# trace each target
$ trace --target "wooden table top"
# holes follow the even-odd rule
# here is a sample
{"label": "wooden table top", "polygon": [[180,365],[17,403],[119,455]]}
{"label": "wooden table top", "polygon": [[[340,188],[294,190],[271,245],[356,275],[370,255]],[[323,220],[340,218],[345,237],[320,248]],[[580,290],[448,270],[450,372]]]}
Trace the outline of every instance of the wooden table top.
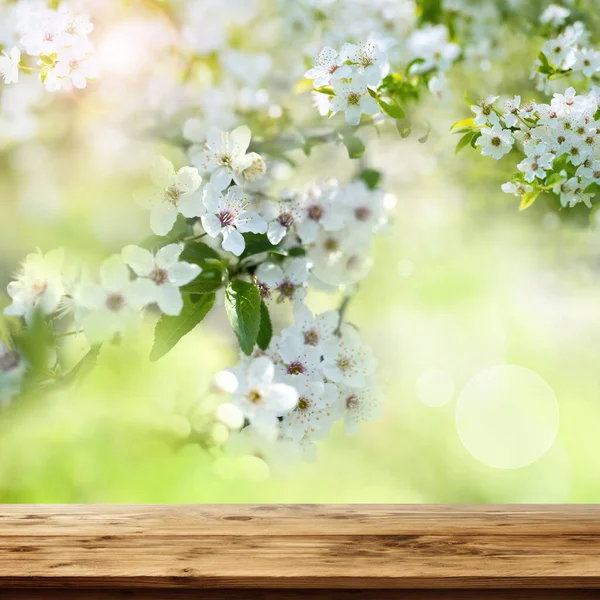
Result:
{"label": "wooden table top", "polygon": [[335,598],[357,598],[357,589],[370,598],[434,598],[442,599],[497,598],[600,598],[600,506],[530,506],[289,505],[83,506],[0,506],[0,599],[5,600],[29,597],[49,600],[70,597],[113,598],[115,590],[129,590],[128,598],[273,598],[290,599],[305,596]]}

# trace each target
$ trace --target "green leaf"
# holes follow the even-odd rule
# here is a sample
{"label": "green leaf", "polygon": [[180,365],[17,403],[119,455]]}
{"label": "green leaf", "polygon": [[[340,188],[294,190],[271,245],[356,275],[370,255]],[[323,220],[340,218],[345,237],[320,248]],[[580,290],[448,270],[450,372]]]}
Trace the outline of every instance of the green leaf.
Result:
{"label": "green leaf", "polygon": [[563,170],[568,170],[572,166],[568,163],[569,157],[569,153],[563,153],[563,154],[554,159],[553,166],[554,171],[559,172],[559,173]]}
{"label": "green leaf", "polygon": [[260,314],[260,326],[257,339],[257,345],[262,350],[266,350],[271,342],[273,331],[272,324],[267,306],[264,301],[261,301]]}
{"label": "green leaf", "polygon": [[251,256],[265,252],[285,255],[286,253],[271,243],[266,234],[244,233],[243,236],[245,240],[245,250],[240,256],[240,261]]}
{"label": "green leaf", "polygon": [[22,330],[20,334],[14,337],[15,346],[21,351],[36,376],[46,373],[48,369],[48,361],[50,348],[52,341],[52,337],[43,314],[38,310],[33,316],[31,320],[26,327]]}
{"label": "green leaf", "polygon": [[368,188],[372,190],[376,188],[380,182],[382,178],[382,173],[377,170],[368,168],[370,169],[365,169],[361,172],[360,177],[366,184]]}
{"label": "green leaf", "polygon": [[366,150],[365,146],[361,139],[355,136],[350,135],[342,136],[342,143],[346,146],[348,153],[350,159],[355,159],[359,158],[363,156]]}
{"label": "green leaf", "polygon": [[545,187],[552,188],[562,183],[562,182],[564,178],[560,173],[552,173],[547,179],[545,183]]}
{"label": "green leaf", "polygon": [[302,247],[296,247],[289,249],[287,252],[288,256],[293,257],[302,257],[306,255],[306,249]]}
{"label": "green leaf", "polygon": [[194,295],[203,294],[208,294],[216,291],[224,286],[224,269],[220,267],[204,266],[202,271],[196,279],[180,288],[182,292]]}
{"label": "green leaf", "polygon": [[474,105],[477,105],[477,103],[472,100],[467,90],[465,90],[464,97],[465,100],[468,106],[470,107]]}
{"label": "green leaf", "polygon": [[377,101],[383,112],[389,116],[394,119],[404,119],[406,116],[404,111],[396,101],[392,100],[387,102],[381,98],[378,98]]}
{"label": "green leaf", "polygon": [[477,130],[471,139],[470,143],[472,148],[474,149],[477,147],[476,144],[477,140],[481,137],[482,137],[482,132]]}
{"label": "green leaf", "polygon": [[472,139],[476,134],[475,132],[469,132],[465,134],[462,137],[459,141],[456,146],[455,153],[456,154],[460,153],[462,150],[470,144]]}
{"label": "green leaf", "polygon": [[450,131],[454,133],[457,130],[461,130],[464,128],[472,128],[476,127],[474,120],[474,118],[468,118],[460,121],[454,124],[450,129]]}
{"label": "green leaf", "polygon": [[425,59],[421,57],[419,57],[410,61],[406,67],[405,71],[406,75],[409,75],[412,67],[418,64],[422,64],[425,63]]}
{"label": "green leaf", "polygon": [[251,354],[257,341],[261,319],[261,300],[259,292],[255,285],[241,280],[234,280],[227,288],[225,298],[225,307],[233,330],[237,337],[243,352],[247,355]]}
{"label": "green leaf", "polygon": [[420,137],[418,138],[418,142],[423,144],[427,142],[430,134],[431,132],[431,126],[429,122],[426,122],[426,130],[424,134]]}
{"label": "green leaf", "polygon": [[193,242],[188,244],[187,244],[180,257],[180,260],[190,263],[202,266],[207,259],[215,259],[220,260],[221,258],[218,252],[206,244],[201,242]]}
{"label": "green leaf", "polygon": [[193,301],[191,296],[184,296],[184,306],[180,315],[176,317],[163,315],[157,324],[155,330],[155,336],[154,345],[149,359],[154,362],[166,355],[179,341],[182,338],[189,333],[203,320],[213,307],[215,300],[215,293],[198,296],[199,300]]}
{"label": "green leaf", "polygon": [[591,194],[595,195],[600,194],[600,187],[597,183],[593,183],[591,184],[585,188],[584,193],[585,194]]}
{"label": "green leaf", "polygon": [[331,96],[335,96],[335,93],[331,87],[324,86],[322,87],[313,88],[313,91]]}
{"label": "green leaf", "polygon": [[542,190],[538,189],[533,190],[533,191],[526,193],[522,196],[521,202],[519,207],[519,211],[523,211],[530,207],[536,200]]}
{"label": "green leaf", "polygon": [[541,64],[537,69],[539,73],[550,75],[554,72],[554,68],[549,62],[547,58],[543,52],[538,53],[538,58]]}
{"label": "green leaf", "polygon": [[399,133],[403,139],[409,137],[412,131],[412,126],[411,122],[407,119],[400,119],[396,121],[396,126]]}

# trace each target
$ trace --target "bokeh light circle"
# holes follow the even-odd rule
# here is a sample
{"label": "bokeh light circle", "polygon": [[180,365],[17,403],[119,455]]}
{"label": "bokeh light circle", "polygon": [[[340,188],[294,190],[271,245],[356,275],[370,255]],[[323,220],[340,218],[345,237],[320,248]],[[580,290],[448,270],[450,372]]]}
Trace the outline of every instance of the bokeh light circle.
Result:
{"label": "bokeh light circle", "polygon": [[529,369],[513,365],[498,365],[482,371],[473,377],[463,389],[456,406],[456,425],[460,439],[472,456],[488,466],[501,469],[517,469],[533,463],[544,455],[555,442],[559,425],[559,406],[553,391],[543,378]]}
{"label": "bokeh light circle", "polygon": [[416,384],[416,390],[419,400],[424,404],[431,407],[440,407],[451,401],[453,397],[455,388],[454,382],[451,376],[446,372],[440,369],[429,369],[420,374]]}

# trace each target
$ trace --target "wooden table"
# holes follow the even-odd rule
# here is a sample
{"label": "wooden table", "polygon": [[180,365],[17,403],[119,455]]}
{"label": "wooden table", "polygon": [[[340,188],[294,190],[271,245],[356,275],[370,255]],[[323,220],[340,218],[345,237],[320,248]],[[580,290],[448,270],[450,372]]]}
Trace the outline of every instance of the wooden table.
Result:
{"label": "wooden table", "polygon": [[367,505],[177,506],[77,506],[0,506],[0,599],[70,600],[74,599],[105,600],[117,598],[164,600],[187,599],[295,600],[302,598],[339,600],[414,600],[527,599],[566,600],[600,598],[600,506],[371,506]]}

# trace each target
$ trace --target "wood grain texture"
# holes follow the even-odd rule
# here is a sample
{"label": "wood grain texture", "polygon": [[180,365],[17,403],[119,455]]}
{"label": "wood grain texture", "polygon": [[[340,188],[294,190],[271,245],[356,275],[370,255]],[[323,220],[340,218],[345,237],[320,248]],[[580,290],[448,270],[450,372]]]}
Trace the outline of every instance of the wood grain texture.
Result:
{"label": "wood grain texture", "polygon": [[[46,588],[78,589],[108,588],[113,597],[150,598],[191,598],[186,591],[204,588],[201,598],[267,598],[294,599],[310,588],[312,598],[326,597],[316,590],[339,590],[328,598],[355,599],[354,590],[378,590],[376,595],[359,597],[427,599],[431,590],[447,590],[436,599],[477,598],[477,590],[497,589],[498,598],[600,598],[600,507],[591,506],[551,507],[524,506],[516,507],[491,506],[469,507],[427,506],[219,506],[0,506],[0,598],[59,598]],[[102,592],[88,592],[85,597],[103,599]],[[116,589],[127,590],[127,596],[114,596]],[[235,595],[224,595],[224,589],[239,590]],[[523,595],[525,589],[541,591]],[[6,588],[23,588],[9,593]],[[27,597],[27,588],[36,593]]]}
{"label": "wood grain texture", "polygon": [[516,589],[496,590],[337,590],[326,589],[276,590],[212,589],[199,590],[171,589],[162,590],[142,589],[95,589],[75,590],[0,589],[0,597],[4,600],[305,600],[309,598],[313,600],[597,600],[599,596],[597,590],[558,590],[538,589],[520,590]]}

